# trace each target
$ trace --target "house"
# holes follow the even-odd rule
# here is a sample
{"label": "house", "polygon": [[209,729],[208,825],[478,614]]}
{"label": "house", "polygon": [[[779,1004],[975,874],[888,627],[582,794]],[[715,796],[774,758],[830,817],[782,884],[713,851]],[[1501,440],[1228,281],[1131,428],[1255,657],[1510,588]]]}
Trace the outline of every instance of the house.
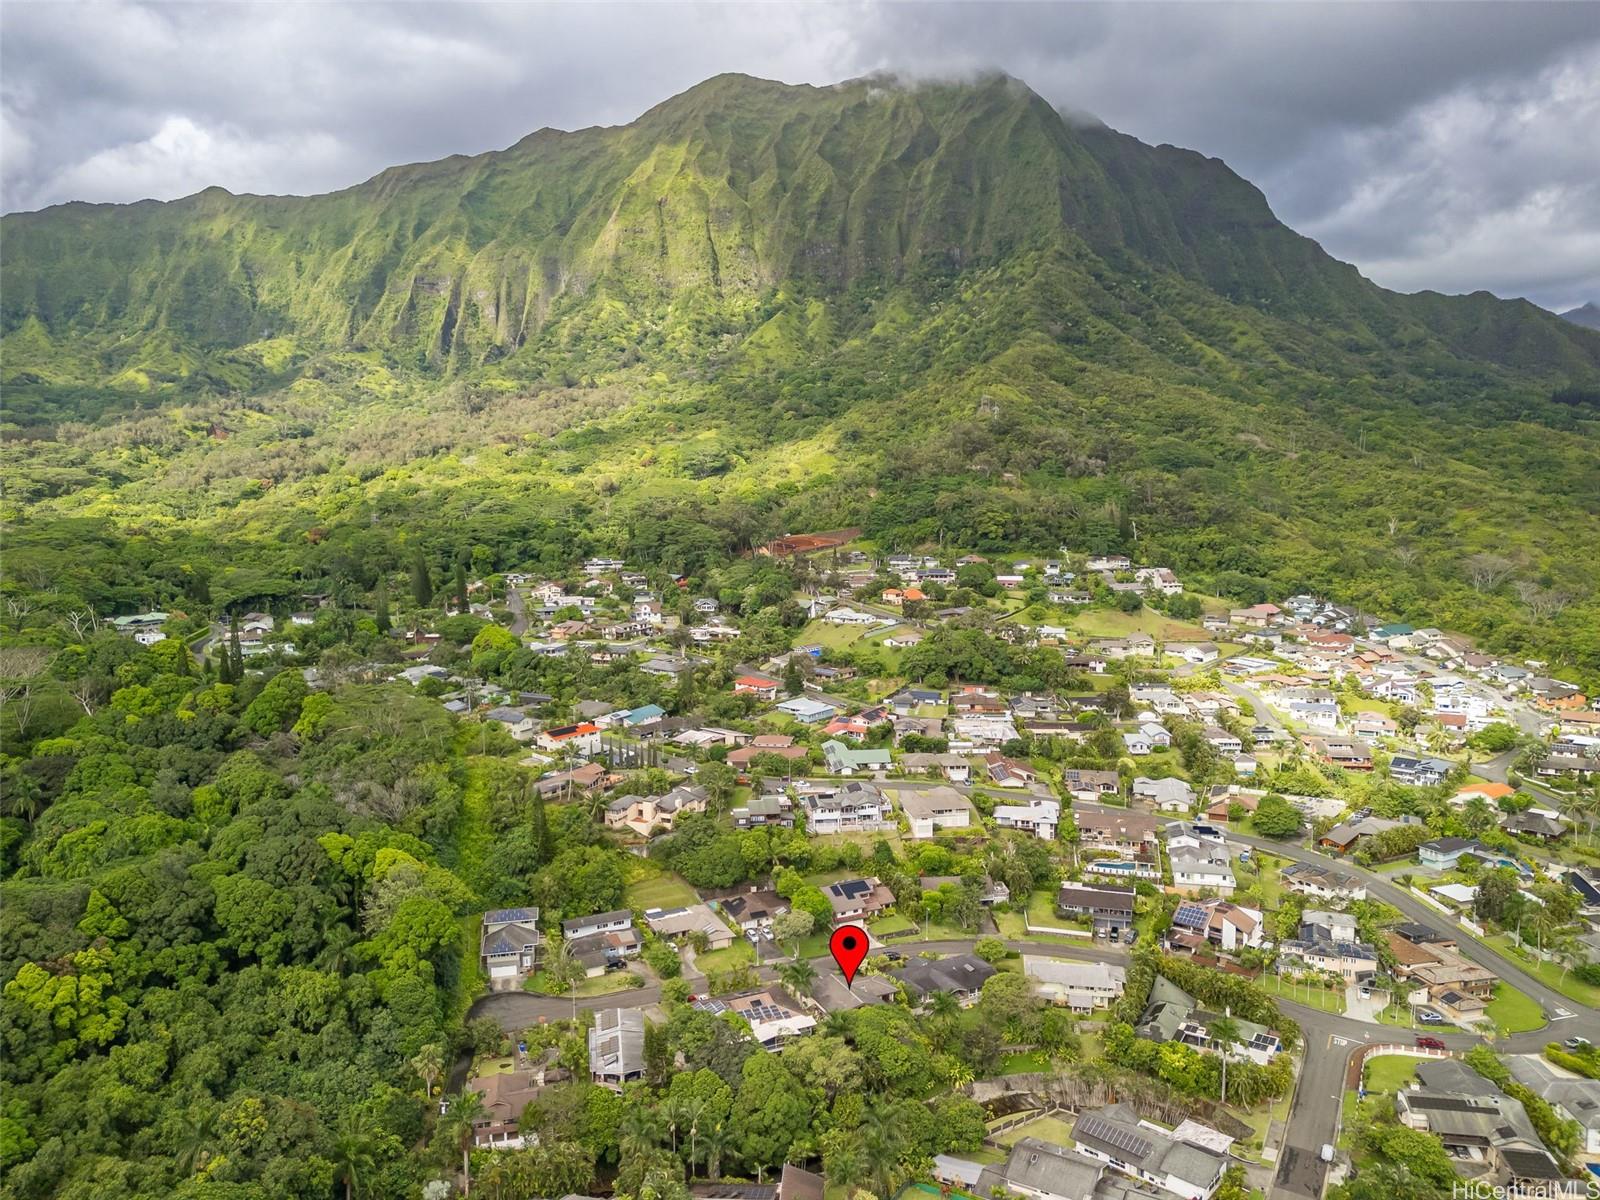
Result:
{"label": "house", "polygon": [[1195,802],[1195,793],[1191,785],[1185,780],[1174,778],[1153,779],[1145,777],[1136,777],[1132,786],[1133,798],[1151,800],[1158,810],[1168,812],[1188,812]]}
{"label": "house", "polygon": [[1018,731],[1010,715],[972,715],[953,717],[950,722],[950,748],[997,748],[1008,742],[1018,740]]}
{"label": "house", "polygon": [[1035,1200],[1114,1200],[1103,1188],[1105,1172],[1103,1165],[1073,1150],[1033,1137],[1022,1137],[1014,1144],[1004,1162],[987,1166],[943,1155],[935,1158],[935,1176],[966,1194],[979,1197],[1013,1195]]}
{"label": "house", "polygon": [[1253,1022],[1237,1019],[1238,1040],[1223,1048],[1210,1034],[1210,1026],[1222,1015],[1201,1011],[1194,997],[1159,973],[1153,981],[1146,1007],[1136,1027],[1139,1039],[1160,1042],[1181,1042],[1202,1051],[1225,1053],[1231,1059],[1248,1058],[1260,1065],[1265,1065],[1281,1050],[1281,1039],[1265,1027]]}
{"label": "house", "polygon": [[1259,948],[1265,940],[1265,921],[1262,913],[1258,910],[1243,907],[1221,898],[1199,901],[1183,901],[1174,910],[1171,928],[1189,932],[1229,953],[1245,948]]}
{"label": "house", "polygon": [[1226,729],[1214,725],[1205,727],[1202,736],[1221,756],[1230,757],[1241,754],[1243,748],[1241,738]]}
{"label": "house", "polygon": [[623,1084],[642,1077],[644,1070],[645,1029],[642,1009],[603,1009],[596,1013],[594,1023],[588,1031],[589,1066],[591,1081],[620,1091]]}
{"label": "house", "polygon": [[1319,840],[1319,846],[1343,853],[1351,852],[1362,837],[1368,837],[1405,824],[1420,823],[1420,818],[1412,817],[1394,820],[1372,816],[1344,822],[1329,829]]}
{"label": "house", "polygon": [[1390,777],[1400,783],[1417,786],[1432,786],[1443,782],[1455,765],[1449,761],[1437,758],[1406,755],[1396,755],[1390,760]]}
{"label": "house", "polygon": [[1393,737],[1397,735],[1399,728],[1396,721],[1383,713],[1363,711],[1356,714],[1351,723],[1352,732],[1356,737],[1368,740],[1383,737]]}
{"label": "house", "polygon": [[1166,647],[1168,653],[1173,654],[1191,664],[1204,665],[1216,661],[1220,656],[1220,648],[1213,642],[1201,642],[1199,643],[1171,644]]}
{"label": "house", "polygon": [[1081,1113],[1072,1126],[1073,1148],[1080,1154],[1107,1164],[1111,1169],[1187,1200],[1207,1200],[1218,1188],[1229,1161],[1225,1151],[1179,1139],[1174,1135],[1140,1118],[1130,1104],[1118,1103]]}
{"label": "house", "polygon": [[1419,1062],[1416,1072],[1421,1085],[1397,1092],[1395,1099],[1396,1115],[1403,1126],[1428,1133],[1442,1143],[1458,1173],[1503,1195],[1532,1196],[1576,1195],[1562,1167],[1545,1148],[1524,1106],[1457,1060]]}
{"label": "house", "polygon": [[1007,788],[1022,788],[1030,786],[1038,780],[1038,773],[1028,764],[1015,759],[1009,758],[998,752],[990,752],[984,759],[990,782],[997,786]]}
{"label": "house", "polygon": [[1132,887],[1096,886],[1067,882],[1059,887],[1055,900],[1056,911],[1061,915],[1089,919],[1096,934],[1118,934],[1133,926],[1136,890]]}
{"label": "house", "polygon": [[1185,894],[1209,889],[1222,896],[1230,896],[1235,889],[1236,883],[1226,848],[1211,843],[1197,846],[1178,846],[1170,849],[1169,856],[1173,877],[1174,890]]}
{"label": "house", "polygon": [[764,792],[758,795],[752,795],[743,805],[730,809],[729,815],[737,829],[762,827],[793,827],[794,821],[792,800],[786,792]]}
{"label": "house", "polygon": [[[1479,1001],[1476,1009],[1480,1014],[1492,992],[1497,978],[1493,972],[1466,959],[1448,938],[1433,941],[1417,940],[1407,936],[1408,928],[1402,925],[1388,931],[1385,936],[1396,964],[1394,972],[1396,978],[1427,990],[1430,1000],[1437,1002],[1456,994],[1456,1008],[1461,1009],[1461,997],[1472,997]],[[1431,930],[1421,929],[1421,937],[1438,937]]]}
{"label": "house", "polygon": [[920,840],[933,837],[937,830],[968,828],[975,824],[975,811],[968,797],[948,785],[926,788],[898,788],[894,790],[895,801],[910,823],[910,837]]}
{"label": "house", "polygon": [[1366,885],[1356,876],[1314,863],[1292,863],[1284,868],[1281,875],[1284,886],[1289,891],[1321,901],[1350,902],[1367,899]]}
{"label": "house", "polygon": [[769,926],[774,918],[791,910],[789,904],[772,889],[753,887],[746,891],[724,896],[717,901],[724,915],[734,922],[742,932]]}
{"label": "house", "polygon": [[808,747],[795,745],[793,736],[782,734],[762,734],[751,739],[748,744],[730,752],[725,760],[728,765],[742,772],[747,770],[755,758],[765,755],[770,755],[790,761],[804,761],[808,756]]}
{"label": "house", "polygon": [[918,1004],[937,992],[951,994],[964,1004],[977,998],[985,981],[997,973],[996,968],[969,952],[935,960],[920,960],[888,973],[901,982],[913,1004]]}
{"label": "house", "polygon": [[1157,820],[1149,814],[1129,811],[1103,810],[1083,810],[1075,814],[1081,844],[1085,849],[1108,850],[1122,853],[1148,855],[1154,852],[1159,844],[1159,828]]}
{"label": "house", "polygon": [[915,753],[901,755],[901,767],[908,773],[940,774],[950,783],[965,784],[971,780],[972,762],[968,757],[954,754]]}
{"label": "house", "polygon": [[886,619],[872,614],[842,606],[831,609],[822,619],[830,624],[845,626],[864,626],[876,624]]}
{"label": "house", "polygon": [[1547,808],[1535,807],[1507,816],[1502,822],[1502,827],[1507,833],[1548,843],[1558,841],[1571,832],[1567,822],[1558,812]]}
{"label": "house", "polygon": [[523,978],[536,970],[537,952],[543,938],[537,927],[540,912],[537,907],[494,910],[485,913],[481,921],[480,944],[480,965],[488,977],[492,991],[519,987]]}
{"label": "house", "polygon": [[535,736],[534,741],[541,749],[552,752],[565,750],[576,755],[591,756],[599,753],[601,745],[601,732],[598,726],[592,722],[582,722],[577,724],[561,726],[543,730]]}
{"label": "house", "polygon": [[703,902],[670,909],[655,908],[644,911],[644,918],[647,924],[658,936],[676,941],[698,941],[698,935],[704,935],[707,949],[713,951],[727,948],[733,944],[734,935],[725,923]]}
{"label": "house", "polygon": [[1476,839],[1457,837],[1443,837],[1424,843],[1418,847],[1418,859],[1421,866],[1435,870],[1450,870],[1455,868],[1463,855],[1471,854],[1480,849],[1484,849]]}
{"label": "house", "polygon": [[1279,959],[1299,962],[1311,969],[1339,975],[1348,982],[1360,982],[1368,979],[1379,970],[1379,959],[1374,948],[1358,941],[1354,918],[1341,914],[1307,910],[1302,915],[1301,926],[1297,938],[1279,941]]}
{"label": "house", "polygon": [[525,1109],[540,1096],[551,1074],[567,1075],[563,1068],[548,1068],[542,1061],[536,1069],[495,1072],[469,1079],[465,1086],[467,1091],[478,1093],[482,1100],[483,1115],[473,1124],[473,1145],[479,1148],[497,1150],[521,1150],[534,1139],[532,1135],[524,1136],[520,1128],[520,1120]]}
{"label": "house", "polygon": [[1116,796],[1120,790],[1120,778],[1117,771],[1080,769],[1064,769],[1062,773],[1062,784],[1072,798],[1087,802],[1092,802],[1104,796]]}
{"label": "house", "polygon": [[1127,971],[1120,964],[1088,963],[1026,954],[1023,958],[1023,975],[1038,982],[1040,994],[1053,1003],[1066,1006],[1078,1012],[1089,1012],[1107,1007],[1123,995]]}
{"label": "house", "polygon": [[837,787],[827,784],[798,789],[807,812],[807,828],[813,834],[824,834],[854,831],[869,831],[882,829],[890,811],[890,804],[878,788],[866,782],[851,782]]}
{"label": "house", "polygon": [[895,896],[875,877],[842,880],[829,885],[823,889],[833,908],[835,923],[845,923],[873,917],[891,908],[895,902]]}
{"label": "house", "polygon": [[535,791],[542,797],[548,799],[592,792],[604,782],[607,776],[605,767],[598,763],[587,763],[578,767],[543,776],[534,783]]}
{"label": "house", "polygon": [[1556,1066],[1537,1054],[1506,1055],[1503,1060],[1513,1079],[1527,1087],[1551,1105],[1560,1119],[1574,1121],[1583,1129],[1582,1153],[1589,1156],[1600,1155],[1600,1081],[1576,1075]]}
{"label": "house", "polygon": [[1053,840],[1059,823],[1060,806],[1057,801],[1035,798],[1025,805],[996,805],[992,813],[996,826],[1003,829],[1014,829],[1032,833],[1043,840]]}
{"label": "house", "polygon": [[838,710],[834,705],[805,696],[800,696],[783,701],[776,706],[776,710],[803,724],[813,724],[829,720],[837,714]]}
{"label": "house", "polygon": [[[996,904],[1009,902],[1011,889],[1004,883],[985,876],[982,881],[978,902],[982,907],[991,907]],[[921,876],[919,882],[924,894],[937,891],[946,886],[961,886],[963,881],[961,876]]]}
{"label": "house", "polygon": [[779,681],[765,676],[746,674],[735,679],[732,690],[735,695],[750,695],[762,701],[776,701],[779,688]]}
{"label": "house", "polygon": [[891,767],[891,754],[889,750],[878,748],[853,748],[837,740],[828,740],[822,747],[827,770],[833,774],[849,776],[861,772],[886,771]]}
{"label": "house", "polygon": [[1282,610],[1275,605],[1268,603],[1263,603],[1246,608],[1230,610],[1229,617],[1230,623],[1251,628],[1263,628],[1276,623],[1282,615]]}
{"label": "house", "polygon": [[633,926],[633,915],[631,910],[623,909],[563,920],[562,925],[563,936],[568,940],[590,936],[598,933],[623,932],[631,930]]}

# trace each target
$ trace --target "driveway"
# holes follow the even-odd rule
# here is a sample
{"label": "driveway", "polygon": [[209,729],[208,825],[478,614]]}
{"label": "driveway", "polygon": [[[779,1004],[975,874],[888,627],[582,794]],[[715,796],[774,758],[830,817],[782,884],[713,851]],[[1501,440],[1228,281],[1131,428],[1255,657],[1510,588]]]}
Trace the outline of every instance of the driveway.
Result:
{"label": "driveway", "polygon": [[1345,990],[1346,1008],[1346,1016],[1353,1020],[1378,1024],[1378,1015],[1388,1005],[1389,995],[1388,991],[1372,991],[1367,999],[1362,997],[1363,988],[1357,985],[1351,985]]}

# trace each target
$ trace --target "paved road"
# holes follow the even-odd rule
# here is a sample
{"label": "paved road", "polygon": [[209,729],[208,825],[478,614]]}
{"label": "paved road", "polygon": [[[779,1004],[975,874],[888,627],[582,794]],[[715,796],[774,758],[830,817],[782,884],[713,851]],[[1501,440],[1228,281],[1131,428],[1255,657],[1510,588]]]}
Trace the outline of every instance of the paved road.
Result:
{"label": "paved road", "polygon": [[[1349,1055],[1364,1044],[1407,1044],[1417,1035],[1412,1030],[1376,1025],[1280,999],[1282,1009],[1302,1026],[1305,1062],[1291,1103],[1288,1127],[1269,1197],[1321,1197],[1325,1168],[1319,1157],[1320,1146],[1336,1139]],[[1394,905],[1410,920],[1457,935],[1461,953],[1535,999],[1553,1023],[1546,1028],[1501,1039],[1496,1049],[1514,1053],[1538,1052],[1546,1042],[1579,1035],[1600,1043],[1600,1012],[1575,1003],[1458,929],[1454,923],[1403,888],[1349,860],[1338,860],[1339,868],[1364,879],[1372,896]],[[496,993],[474,1003],[470,1016],[491,1016],[509,1031],[572,1017],[573,1012],[615,1007],[641,1007],[660,1001],[660,987],[650,986],[601,997],[563,999],[520,992]],[[1089,961],[1126,962],[1126,950],[1014,940],[1007,946],[1018,953]],[[1294,861],[1327,863],[1330,857],[1302,847],[1231,833],[1229,839]],[[1450,1049],[1462,1053],[1484,1039],[1470,1033],[1429,1030]],[[916,942],[915,949],[951,954],[971,950],[972,941]],[[765,983],[777,979],[774,969],[764,966],[758,973]],[[830,958],[812,960],[819,971],[834,971]]]}
{"label": "paved road", "polygon": [[507,601],[507,607],[513,618],[510,628],[511,632],[520,638],[527,630],[529,623],[529,619],[527,615],[525,601],[519,588],[513,586],[508,588]]}

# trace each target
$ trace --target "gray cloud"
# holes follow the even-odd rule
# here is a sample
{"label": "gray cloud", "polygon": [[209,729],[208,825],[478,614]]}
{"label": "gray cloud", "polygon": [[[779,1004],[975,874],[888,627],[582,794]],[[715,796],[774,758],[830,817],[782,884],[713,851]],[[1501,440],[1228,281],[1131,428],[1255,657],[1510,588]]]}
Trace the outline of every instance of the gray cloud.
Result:
{"label": "gray cloud", "polygon": [[1600,295],[1600,10],[1595,4],[1143,4],[937,3],[603,4],[157,4],[115,0],[98,4],[11,3],[0,13],[0,198],[8,210],[72,200],[169,199],[215,183],[235,191],[310,192],[351,185],[392,164],[506,146],[537,127],[620,123],[713,73],[736,70],[796,82],[825,83],[875,70],[942,76],[997,66],[1024,80],[1053,103],[1154,142],[1170,142],[1221,157],[1261,187],[1281,217],[1387,286],[1522,295],[1559,309]]}

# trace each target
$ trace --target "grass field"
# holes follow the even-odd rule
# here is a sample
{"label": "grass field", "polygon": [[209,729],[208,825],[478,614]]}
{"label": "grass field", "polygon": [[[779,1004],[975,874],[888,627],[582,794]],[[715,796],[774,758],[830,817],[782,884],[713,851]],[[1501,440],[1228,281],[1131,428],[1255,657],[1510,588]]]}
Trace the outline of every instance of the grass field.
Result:
{"label": "grass field", "polygon": [[1363,1081],[1367,1092],[1393,1093],[1407,1085],[1414,1076],[1416,1065],[1420,1060],[1409,1056],[1392,1054],[1375,1056],[1366,1060],[1363,1069]]}
{"label": "grass field", "polygon": [[695,962],[697,969],[706,974],[726,971],[740,966],[754,963],[755,959],[754,949],[748,940],[741,936],[729,947],[696,955]]}
{"label": "grass field", "polygon": [[1343,1013],[1345,1009],[1344,991],[1296,985],[1272,975],[1262,975],[1257,982],[1264,991],[1280,998],[1331,1013]]}
{"label": "grass field", "polygon": [[697,897],[692,887],[675,873],[663,870],[653,863],[630,855],[630,859],[647,869],[625,883],[625,902],[628,907],[648,910],[655,907],[670,908],[696,903]]}
{"label": "grass field", "polygon": [[832,649],[844,649],[850,647],[872,628],[867,626],[845,626],[831,624],[819,618],[807,623],[795,636],[795,645],[817,644]]}
{"label": "grass field", "polygon": [[1487,1015],[1503,1035],[1540,1029],[1547,1023],[1540,1005],[1532,998],[1503,982],[1497,982],[1494,987],[1494,995],[1487,1009]]}
{"label": "grass field", "polygon": [[1131,614],[1114,609],[1098,609],[1073,613],[1071,619],[1072,627],[1079,632],[1094,637],[1121,638],[1136,632],[1142,632],[1161,641],[1208,641],[1209,635],[1201,626],[1171,619],[1149,608],[1143,608]]}
{"label": "grass field", "polygon": [[1539,960],[1516,947],[1512,938],[1506,934],[1499,934],[1485,940],[1487,944],[1503,954],[1529,974],[1578,1003],[1600,1009],[1600,988],[1576,979],[1557,964]]}
{"label": "grass field", "polygon": [[994,1140],[1003,1145],[1010,1146],[1025,1137],[1036,1137],[1049,1142],[1070,1146],[1072,1142],[1070,1122],[1054,1116],[1042,1116],[1024,1123],[996,1136]]}
{"label": "grass field", "polygon": [[[642,986],[642,978],[628,970],[619,970],[578,981],[575,991],[578,998],[602,996],[629,990]],[[540,971],[525,981],[525,990],[551,996],[566,997],[573,995],[573,988],[555,990],[546,972]]]}
{"label": "grass field", "polygon": [[1050,1068],[1050,1056],[1041,1050],[1014,1054],[1005,1057],[1000,1064],[999,1074],[1003,1075],[1014,1074],[1047,1072]]}

